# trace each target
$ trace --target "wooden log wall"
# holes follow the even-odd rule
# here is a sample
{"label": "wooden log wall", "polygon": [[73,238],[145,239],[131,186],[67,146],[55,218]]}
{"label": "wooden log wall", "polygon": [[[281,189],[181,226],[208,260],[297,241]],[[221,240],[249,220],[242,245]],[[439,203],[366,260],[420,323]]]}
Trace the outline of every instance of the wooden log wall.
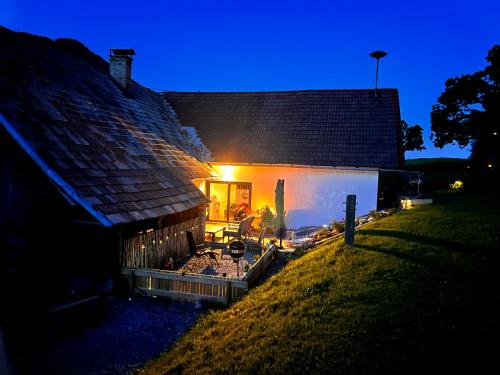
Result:
{"label": "wooden log wall", "polygon": [[199,243],[204,243],[205,225],[205,213],[202,211],[194,218],[156,230],[147,230],[133,237],[123,239],[122,249],[123,253],[122,260],[122,267],[138,268],[159,269],[165,260],[172,257],[175,262],[189,255],[189,249],[186,234],[187,230],[192,231],[196,242]]}

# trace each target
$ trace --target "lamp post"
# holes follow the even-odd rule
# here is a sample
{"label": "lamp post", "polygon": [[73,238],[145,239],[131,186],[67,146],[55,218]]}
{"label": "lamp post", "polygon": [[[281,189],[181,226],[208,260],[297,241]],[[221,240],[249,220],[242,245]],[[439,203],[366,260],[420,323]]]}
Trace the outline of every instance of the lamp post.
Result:
{"label": "lamp post", "polygon": [[377,96],[378,81],[379,61],[379,60],[387,55],[387,52],[380,50],[378,50],[370,53],[370,57],[375,58],[376,60],[376,73],[375,92],[375,96]]}

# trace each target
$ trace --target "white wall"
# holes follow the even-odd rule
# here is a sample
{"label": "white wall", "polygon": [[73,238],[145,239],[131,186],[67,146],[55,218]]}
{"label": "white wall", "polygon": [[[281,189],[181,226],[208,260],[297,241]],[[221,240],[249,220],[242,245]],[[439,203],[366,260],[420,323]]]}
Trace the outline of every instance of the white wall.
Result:
{"label": "white wall", "polygon": [[286,224],[288,228],[298,229],[302,226],[329,224],[333,219],[344,219],[345,196],[354,193],[357,197],[357,208],[356,215],[363,215],[376,208],[377,204],[378,176],[378,171],[348,170],[342,170],[327,168],[304,168],[264,166],[225,166],[212,164],[217,173],[221,176],[220,181],[239,181],[252,183],[252,209],[256,210],[267,204],[274,209],[274,192],[277,179],[285,179],[285,210],[287,211]]}

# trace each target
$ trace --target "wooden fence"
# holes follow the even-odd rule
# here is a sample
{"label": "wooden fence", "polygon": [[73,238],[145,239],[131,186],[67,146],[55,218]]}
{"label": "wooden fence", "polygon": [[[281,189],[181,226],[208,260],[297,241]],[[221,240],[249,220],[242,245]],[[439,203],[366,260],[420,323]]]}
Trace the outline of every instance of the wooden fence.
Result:
{"label": "wooden fence", "polygon": [[279,250],[277,246],[273,245],[272,247],[263,254],[251,268],[247,273],[243,279],[243,280],[247,282],[250,287],[254,285],[257,281],[263,274],[267,268],[272,262],[278,254]]}
{"label": "wooden fence", "polygon": [[197,217],[172,225],[156,230],[149,230],[130,238],[123,239],[122,248],[122,267],[132,268],[159,269],[164,261],[171,257],[176,261],[185,257],[189,254],[189,249],[186,236],[186,230],[192,231],[196,242],[201,244],[204,240],[205,222],[205,216],[204,212],[200,212]]}
{"label": "wooden fence", "polygon": [[140,291],[142,293],[152,296],[159,296],[191,300],[205,300],[227,304],[234,300],[238,299],[246,293],[249,287],[254,285],[277,255],[279,251],[276,246],[273,246],[263,254],[247,273],[242,280],[219,276],[185,273],[178,271],[167,271],[156,269],[123,267],[121,272],[123,276],[127,278],[132,292]]}
{"label": "wooden fence", "polygon": [[177,271],[168,271],[148,269],[122,268],[122,275],[129,279],[130,286],[132,291],[139,291],[147,295],[158,296],[192,300],[205,300],[227,304],[245,294],[248,288],[248,283],[245,281],[224,277],[195,274],[183,274]]}

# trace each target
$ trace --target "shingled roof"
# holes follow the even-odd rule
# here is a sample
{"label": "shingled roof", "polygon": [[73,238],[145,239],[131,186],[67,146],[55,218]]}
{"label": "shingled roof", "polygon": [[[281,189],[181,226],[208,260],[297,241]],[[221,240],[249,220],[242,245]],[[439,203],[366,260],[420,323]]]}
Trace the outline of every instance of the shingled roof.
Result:
{"label": "shingled roof", "polygon": [[402,167],[403,160],[398,93],[396,89],[380,89],[376,97],[373,90],[318,90],[271,92],[163,92],[164,96],[176,112],[182,123],[196,128],[200,137],[210,150],[216,162],[233,163],[261,163],[327,166],[366,167],[393,169]]}
{"label": "shingled roof", "polygon": [[209,168],[190,154],[192,149],[182,132],[175,114],[160,95],[134,82],[127,93],[108,75],[108,63],[77,41],[66,39],[53,40],[22,33],[16,33],[0,27],[0,123],[61,189],[84,207],[106,226],[153,218],[184,211],[206,203],[207,199],[191,181],[196,178],[205,178],[211,175]]}

